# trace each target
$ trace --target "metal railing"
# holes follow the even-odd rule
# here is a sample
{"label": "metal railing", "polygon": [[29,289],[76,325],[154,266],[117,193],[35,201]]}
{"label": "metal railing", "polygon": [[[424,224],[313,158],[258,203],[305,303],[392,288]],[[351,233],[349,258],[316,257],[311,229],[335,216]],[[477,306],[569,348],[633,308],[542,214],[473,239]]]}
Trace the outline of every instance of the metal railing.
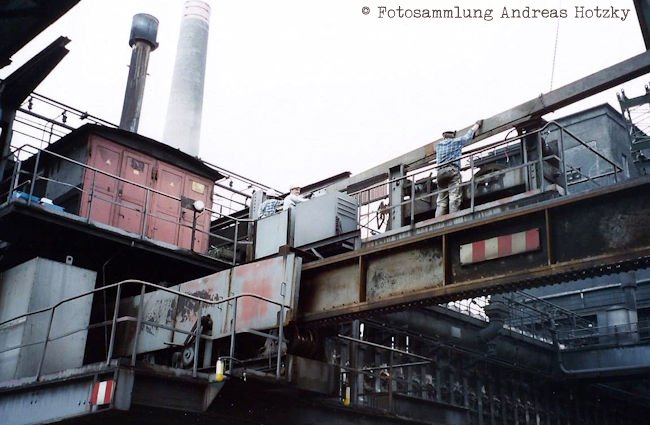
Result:
{"label": "metal railing", "polygon": [[[184,205],[184,199],[120,177],[59,154],[30,145],[24,145],[11,151],[10,157],[15,158],[12,174],[2,184],[9,184],[9,190],[1,195],[8,203],[23,199],[28,206],[37,203],[53,211],[57,206],[49,202],[42,202],[43,196],[53,193],[58,197],[78,196],[80,200],[78,210],[68,212],[86,219],[86,222],[98,222],[129,231],[141,239],[159,240],[183,247],[200,254],[210,254],[219,261],[232,265],[238,264],[238,252],[244,246],[254,244],[249,238],[248,228],[254,220],[237,218],[219,212],[208,206],[203,211],[197,211],[189,205]],[[119,207],[120,211],[135,213],[138,218],[139,224],[137,229],[125,229],[118,224],[116,216],[110,217],[110,222],[105,222],[92,215],[99,202],[112,208]],[[108,178],[116,188],[126,186],[131,189],[140,191],[144,195],[142,205],[132,202],[122,202],[119,190],[112,194],[104,194],[97,190],[97,182],[98,178]],[[74,168],[78,167],[82,176],[78,181],[65,181],[47,176],[43,164],[47,160],[53,161]],[[172,226],[175,230],[171,242],[156,238],[154,226],[150,224],[152,220],[165,226]],[[177,216],[154,211],[154,197],[166,200],[176,205]],[[220,229],[225,229],[229,236],[211,231],[210,222],[220,219]],[[183,228],[192,235],[188,246],[183,246]],[[194,242],[197,238],[206,241],[198,250]],[[184,218],[185,210],[191,210],[193,215],[191,220]],[[44,190],[40,187],[42,181],[47,186]],[[215,257],[214,254],[221,254],[221,257]],[[86,202],[85,206],[81,204],[82,200]],[[209,242],[213,242],[213,247],[209,246]],[[86,176],[90,173],[90,179]]]}
{"label": "metal railing", "polygon": [[590,349],[605,346],[635,343],[647,343],[650,339],[650,320],[640,320],[640,321],[603,326],[592,326],[588,328],[562,329],[557,332],[557,339],[562,350],[567,349],[586,348]]}
{"label": "metal railing", "polygon": [[[228,358],[236,360],[235,337],[237,333],[237,308],[239,300],[243,298],[253,298],[273,305],[279,308],[278,329],[278,350],[277,357],[279,363],[282,353],[284,320],[287,312],[291,306],[251,293],[243,293],[220,299],[215,301],[194,296],[141,280],[128,279],[64,299],[49,307],[26,313],[1,322],[0,329],[11,326],[13,322],[27,322],[28,318],[41,314],[48,314],[45,338],[30,342],[6,347],[0,350],[0,354],[42,344],[38,365],[35,371],[34,378],[36,382],[41,378],[46,357],[48,344],[81,332],[87,332],[93,329],[111,327],[110,336],[106,355],[105,364],[107,368],[115,357],[114,355],[119,323],[135,323],[136,327],[130,355],[130,365],[135,367],[140,333],[143,326],[151,326],[194,337],[194,357],[192,365],[192,376],[197,377],[198,372],[199,344],[202,339],[206,344],[216,340],[220,337],[203,334],[201,322],[202,312],[206,307],[227,304],[232,304],[232,317],[230,321],[230,354]],[[111,319],[70,330],[60,335],[51,336],[53,323],[56,311],[62,307],[74,301],[87,297],[91,297],[101,292],[115,290],[115,302]],[[147,288],[166,292],[198,303],[198,318],[193,332],[144,319],[144,296]],[[141,286],[137,317],[127,316],[119,316],[121,296],[125,285]],[[251,332],[260,335],[261,331],[251,330],[240,330],[239,333]],[[232,374],[233,363],[231,361],[229,370]],[[278,367],[276,378],[280,377]]]}
{"label": "metal railing", "polygon": [[[467,180],[459,184],[461,191],[466,192],[469,203],[468,209],[473,213],[477,205],[477,188],[482,184],[488,184],[518,170],[521,180],[519,185],[525,185],[525,190],[537,189],[543,192],[548,189],[544,173],[544,164],[550,161],[557,161],[558,169],[554,184],[561,187],[568,194],[570,185],[584,182],[567,183],[567,172],[570,167],[565,162],[565,138],[570,138],[587,149],[591,153],[611,166],[611,170],[584,180],[597,184],[597,180],[613,175],[616,182],[622,168],[601,154],[557,122],[550,122],[540,129],[508,139],[501,140],[467,152],[461,156],[461,174]],[[428,212],[433,213],[439,193],[450,191],[450,188],[439,190],[434,182],[440,168],[445,165],[434,163],[409,172],[407,175],[382,182],[350,194],[359,201],[359,224],[364,238],[381,233],[389,229],[388,223],[391,216],[401,211],[409,211],[402,219],[413,225],[416,220],[417,203],[424,203]],[[515,146],[520,143],[521,163],[482,175],[477,175],[481,162],[485,160],[490,152],[503,148],[507,155],[507,149]],[[558,153],[544,154],[543,135],[547,136],[553,132],[559,132]],[[532,136],[536,136],[537,158],[529,159],[521,141]],[[390,190],[397,187],[402,191],[401,202],[390,204]],[[398,222],[398,227],[404,225]]]}

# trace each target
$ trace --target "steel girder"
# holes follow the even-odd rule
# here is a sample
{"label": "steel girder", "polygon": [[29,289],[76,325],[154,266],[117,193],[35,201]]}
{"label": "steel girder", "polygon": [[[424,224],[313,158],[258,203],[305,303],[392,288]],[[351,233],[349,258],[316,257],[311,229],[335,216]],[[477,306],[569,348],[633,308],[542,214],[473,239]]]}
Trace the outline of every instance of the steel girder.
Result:
{"label": "steel girder", "polygon": [[[650,262],[650,178],[645,177],[604,189],[546,201],[486,219],[478,219],[417,234],[414,229],[406,228],[404,234],[390,237],[389,242],[303,265],[298,315],[299,322],[349,318],[375,311],[391,311],[418,304],[432,304],[475,296],[556,283],[589,276],[602,275],[640,267]],[[537,228],[539,236],[539,249],[469,264],[461,264],[460,251],[463,246],[521,232]]]}

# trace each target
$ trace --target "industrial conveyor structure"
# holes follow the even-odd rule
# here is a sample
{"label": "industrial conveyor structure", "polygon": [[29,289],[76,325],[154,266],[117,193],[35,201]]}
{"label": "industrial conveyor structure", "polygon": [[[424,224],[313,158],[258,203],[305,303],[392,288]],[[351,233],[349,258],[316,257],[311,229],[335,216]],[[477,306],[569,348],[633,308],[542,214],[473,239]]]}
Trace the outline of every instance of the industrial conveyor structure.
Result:
{"label": "industrial conveyor structure", "polygon": [[343,174],[304,188],[310,199],[291,209],[260,218],[258,213],[271,188],[245,179],[242,187],[232,183],[238,176],[131,132],[98,125],[84,125],[46,147],[24,146],[7,151],[3,159],[0,201],[0,423],[12,425],[47,423],[190,423],[535,424],[632,424],[647,416],[650,390],[644,378],[650,370],[650,181],[644,163],[630,161],[629,121],[607,104],[551,121],[543,119],[550,112],[650,72],[649,51],[487,119],[461,160],[463,197],[462,210],[436,218],[437,170],[434,142],[357,175]]}

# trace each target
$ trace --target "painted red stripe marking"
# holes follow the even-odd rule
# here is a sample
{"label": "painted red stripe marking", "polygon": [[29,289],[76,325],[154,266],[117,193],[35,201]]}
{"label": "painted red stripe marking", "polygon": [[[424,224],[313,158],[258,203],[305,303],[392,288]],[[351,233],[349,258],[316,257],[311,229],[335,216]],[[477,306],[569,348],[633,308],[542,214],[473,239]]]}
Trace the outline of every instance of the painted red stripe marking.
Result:
{"label": "painted red stripe marking", "polygon": [[485,258],[485,240],[484,240],[472,243],[472,262],[476,262],[483,261]]}
{"label": "painted red stripe marking", "polygon": [[499,236],[498,239],[498,255],[496,256],[500,257],[507,256],[512,254],[512,235],[507,235],[505,236]]}
{"label": "painted red stripe marking", "polygon": [[533,229],[526,231],[526,250],[529,251],[538,249],[540,247],[539,230],[537,229]]}
{"label": "painted red stripe marking", "polygon": [[95,383],[93,387],[90,403],[93,405],[97,405],[98,395],[100,383]]}
{"label": "painted red stripe marking", "polygon": [[109,380],[106,384],[106,389],[104,399],[104,404],[108,404],[111,402],[112,398],[112,393],[114,382],[113,380]]}
{"label": "painted red stripe marking", "polygon": [[101,405],[110,404],[112,400],[112,395],[115,383],[115,380],[110,380],[94,383],[92,391],[90,401],[90,405]]}

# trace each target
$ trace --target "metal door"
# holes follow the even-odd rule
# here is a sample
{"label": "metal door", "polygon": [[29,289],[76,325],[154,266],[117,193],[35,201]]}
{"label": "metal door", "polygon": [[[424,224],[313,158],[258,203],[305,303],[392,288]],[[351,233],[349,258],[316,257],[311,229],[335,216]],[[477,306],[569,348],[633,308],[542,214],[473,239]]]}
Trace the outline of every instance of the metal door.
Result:
{"label": "metal door", "polygon": [[143,187],[151,187],[151,182],[152,160],[146,156],[127,150],[123,156],[121,177],[125,180],[119,181],[117,197],[118,203],[114,224],[115,226],[134,233],[143,234],[145,216],[149,207],[151,193]]}
{"label": "metal door", "polygon": [[[190,199],[203,201],[206,208],[211,208],[212,204],[212,194],[213,186],[208,180],[192,175],[186,175],[185,178],[183,196]],[[203,253],[207,252],[209,239],[210,214],[206,209],[203,212],[197,215],[196,231],[194,233],[194,251]],[[192,246],[192,230],[194,215],[194,211],[190,208],[183,208],[181,212],[181,223],[179,235],[179,246],[190,249]]]}
{"label": "metal door", "polygon": [[[118,187],[118,179],[87,168],[84,173],[83,190],[80,208],[80,216],[89,218],[94,221],[106,224],[112,224]],[[92,167],[115,176],[119,175],[120,171],[122,148],[102,139],[91,136],[89,144],[89,155],[88,164]]]}
{"label": "metal door", "polygon": [[148,223],[147,237],[177,245],[178,241],[179,227],[179,222],[181,214],[181,206],[180,199],[183,192],[184,175],[182,171],[159,161],[154,172],[155,180],[154,189],[164,194],[154,193],[151,200],[151,214]]}

